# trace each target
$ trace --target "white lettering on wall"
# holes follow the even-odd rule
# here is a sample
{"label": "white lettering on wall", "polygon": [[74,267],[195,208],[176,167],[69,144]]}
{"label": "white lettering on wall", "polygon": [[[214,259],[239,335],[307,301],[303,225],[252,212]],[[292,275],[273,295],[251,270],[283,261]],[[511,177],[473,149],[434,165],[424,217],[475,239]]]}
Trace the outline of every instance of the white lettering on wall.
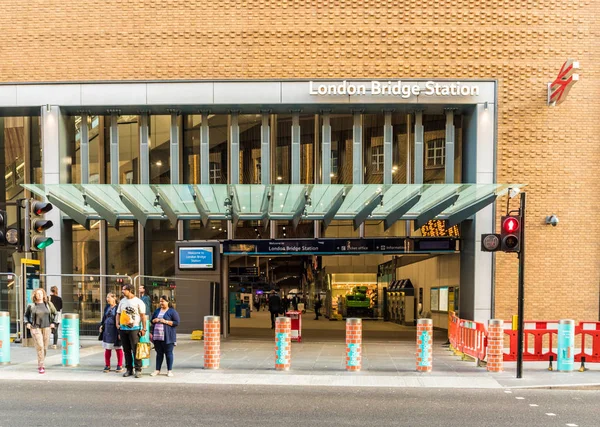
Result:
{"label": "white lettering on wall", "polygon": [[385,96],[398,96],[404,99],[410,98],[412,96],[416,97],[421,95],[446,97],[447,96],[479,96],[480,90],[478,85],[474,84],[468,84],[457,82],[442,82],[428,81],[424,83],[424,88],[415,83],[402,83],[402,81],[371,81],[370,84],[364,83],[349,83],[345,80],[339,83],[331,84],[309,82],[309,94],[319,96],[343,95],[350,96],[362,95]]}

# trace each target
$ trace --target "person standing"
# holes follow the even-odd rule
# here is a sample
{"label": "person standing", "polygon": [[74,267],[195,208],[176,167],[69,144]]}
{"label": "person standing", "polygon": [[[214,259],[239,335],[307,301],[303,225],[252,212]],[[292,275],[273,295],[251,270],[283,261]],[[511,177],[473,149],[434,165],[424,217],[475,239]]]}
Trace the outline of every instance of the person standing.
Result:
{"label": "person standing", "polygon": [[176,328],[180,321],[179,315],[175,309],[170,306],[170,299],[165,295],[161,295],[159,302],[159,308],[155,310],[152,316],[150,330],[150,339],[153,341],[157,356],[156,359],[156,370],[149,375],[156,376],[160,374],[164,358],[166,357],[167,367],[167,376],[172,378],[173,356],[173,351],[176,341]]}
{"label": "person standing", "polygon": [[282,308],[281,299],[274,289],[269,296],[268,305],[271,316],[271,322],[272,324],[271,329],[275,329],[275,319],[279,314]]}
{"label": "person standing", "polygon": [[292,299],[292,304],[294,311],[298,311],[298,297],[295,293]]}
{"label": "person standing", "polygon": [[139,297],[145,305],[146,307],[146,313],[145,313],[147,317],[150,317],[151,312],[152,304],[150,296],[146,294],[146,289],[144,284],[140,284],[138,288],[139,293]]}
{"label": "person standing", "polygon": [[55,328],[54,319],[56,315],[56,310],[53,304],[48,299],[44,288],[37,288],[32,295],[32,303],[28,305],[24,316],[27,330],[29,328],[37,352],[38,370],[39,374],[44,374],[45,370],[44,361],[45,363],[46,350],[48,346],[50,330]]}
{"label": "person standing", "polygon": [[105,351],[105,366],[103,372],[107,373],[110,372],[111,364],[111,358],[112,350],[115,350],[117,358],[117,367],[115,372],[119,373],[123,372],[123,354],[122,345],[116,325],[116,321],[117,307],[115,294],[109,293],[106,298],[107,306],[105,309],[100,328],[100,332],[102,332],[102,344]]}
{"label": "person standing", "polygon": [[123,350],[125,354],[126,371],[122,376],[127,377],[133,375],[133,370],[135,365],[135,378],[141,378],[142,363],[141,360],[136,358],[136,351],[140,336],[146,335],[146,308],[141,299],[137,298],[133,292],[133,286],[129,284],[122,285],[122,290],[124,297],[120,302],[117,309],[116,324],[117,329],[119,329]]}
{"label": "person standing", "polygon": [[57,350],[57,344],[59,331],[59,327],[61,322],[62,315],[63,303],[62,298],[58,294],[58,290],[57,286],[51,286],[51,292],[50,301],[54,306],[57,312],[54,321],[55,327],[53,331],[53,343],[52,348]]}

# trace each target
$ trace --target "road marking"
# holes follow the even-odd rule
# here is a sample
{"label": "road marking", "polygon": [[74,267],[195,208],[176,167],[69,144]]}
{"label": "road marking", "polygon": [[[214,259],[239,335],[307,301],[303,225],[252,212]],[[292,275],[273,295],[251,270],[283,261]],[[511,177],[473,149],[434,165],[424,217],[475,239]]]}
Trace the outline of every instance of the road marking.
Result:
{"label": "road marking", "polygon": [[571,427],[578,427],[578,426],[577,424],[569,423],[567,424],[566,425],[566,426]]}
{"label": "road marking", "polygon": [[556,414],[552,413],[546,413],[547,416],[556,416]]}
{"label": "road marking", "polygon": [[503,391],[508,394],[512,394],[512,391],[508,390]]}
{"label": "road marking", "polygon": [[533,407],[537,407],[540,405],[535,404],[531,404],[528,406]]}
{"label": "road marking", "polygon": [[519,400],[523,400],[526,398],[522,397],[515,397],[515,399]]}

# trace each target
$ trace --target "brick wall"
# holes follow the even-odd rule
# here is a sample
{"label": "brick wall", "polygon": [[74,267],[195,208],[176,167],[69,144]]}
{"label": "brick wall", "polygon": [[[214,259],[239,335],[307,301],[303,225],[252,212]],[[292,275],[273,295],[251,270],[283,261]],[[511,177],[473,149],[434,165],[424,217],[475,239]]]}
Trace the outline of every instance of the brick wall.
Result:
{"label": "brick wall", "polygon": [[[389,78],[490,78],[499,80],[498,131],[498,182],[528,183],[528,232],[526,282],[526,318],[598,319],[600,271],[600,223],[593,215],[600,206],[598,166],[600,162],[600,86],[598,67],[600,56],[600,3],[589,0],[565,2],[552,0],[376,1],[168,1],[141,0],[134,2],[107,0],[99,6],[89,2],[65,2],[61,0],[3,0],[0,18],[0,82],[171,79],[252,79],[326,77]],[[516,311],[517,262],[515,256],[497,255],[496,317],[505,318]],[[575,85],[566,102],[557,108],[545,107],[546,83],[555,77],[561,65],[569,56],[582,62],[581,81]],[[544,225],[544,217],[554,213],[561,219],[558,228]],[[498,202],[498,215],[506,202]]]}

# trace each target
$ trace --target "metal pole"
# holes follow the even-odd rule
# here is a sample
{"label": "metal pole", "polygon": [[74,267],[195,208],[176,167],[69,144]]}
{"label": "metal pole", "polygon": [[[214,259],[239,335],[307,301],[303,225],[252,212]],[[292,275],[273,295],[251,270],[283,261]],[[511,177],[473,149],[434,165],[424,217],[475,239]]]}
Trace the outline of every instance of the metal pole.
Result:
{"label": "metal pole", "polygon": [[518,313],[517,350],[517,378],[522,378],[523,364],[523,349],[524,327],[524,277],[525,255],[525,219],[526,197],[526,193],[522,191],[520,199],[521,234],[521,242],[519,256],[518,299]]}
{"label": "metal pole", "polygon": [[25,199],[25,219],[24,234],[23,238],[24,242],[24,252],[28,254],[31,250],[31,240],[29,235],[30,227],[31,227],[30,220],[30,216],[29,214],[31,206],[30,203],[30,199]]}

